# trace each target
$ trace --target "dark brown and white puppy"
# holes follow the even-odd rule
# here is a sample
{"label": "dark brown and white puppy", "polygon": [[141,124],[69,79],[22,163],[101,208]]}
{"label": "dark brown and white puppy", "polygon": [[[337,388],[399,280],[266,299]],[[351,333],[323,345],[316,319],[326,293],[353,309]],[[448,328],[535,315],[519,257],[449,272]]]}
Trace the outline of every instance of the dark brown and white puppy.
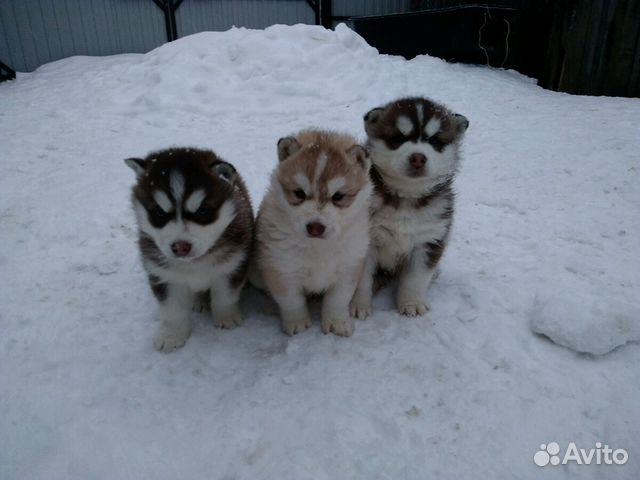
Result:
{"label": "dark brown and white puppy", "polygon": [[251,280],[257,286],[267,288],[279,306],[282,328],[285,333],[292,335],[300,332],[312,325],[306,300],[307,294],[323,294],[321,327],[323,332],[349,337],[355,328],[349,313],[349,304],[361,275],[369,245],[369,217],[368,212],[372,187],[368,175],[370,163],[366,150],[351,136],[328,131],[306,130],[293,137],[282,138],[278,143],[279,164],[272,175],[270,187],[261,205],[257,220],[257,240],[256,255]]}
{"label": "dark brown and white puppy", "polygon": [[372,162],[371,175],[374,187],[371,223],[372,245],[364,273],[350,306],[351,315],[365,319],[371,312],[371,303],[374,275],[379,271],[400,276],[396,299],[400,313],[411,316],[422,315],[427,309],[424,297],[446,245],[454,214],[454,197],[452,183],[460,161],[459,145],[469,124],[467,119],[426,98],[403,98],[367,112],[364,120]]}
{"label": "dark brown and white puppy", "polygon": [[190,313],[194,303],[209,295],[211,310],[215,325],[221,328],[233,328],[241,323],[241,314],[238,305],[241,290],[246,280],[249,257],[253,239],[254,221],[249,195],[243,182],[233,166],[217,157],[212,151],[189,148],[172,148],[148,154],[146,158],[129,158],[124,162],[136,172],[137,182],[132,191],[132,201],[139,228],[139,247],[152,290],[160,303],[161,326],[153,342],[158,350],[168,352],[183,346],[191,332]]}

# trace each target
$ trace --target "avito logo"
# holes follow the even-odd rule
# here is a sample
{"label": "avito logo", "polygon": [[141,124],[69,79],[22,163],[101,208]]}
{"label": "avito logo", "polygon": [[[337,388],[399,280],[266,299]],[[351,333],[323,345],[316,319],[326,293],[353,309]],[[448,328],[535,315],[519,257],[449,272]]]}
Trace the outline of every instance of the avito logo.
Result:
{"label": "avito logo", "polygon": [[560,445],[556,442],[540,445],[540,450],[536,452],[533,458],[535,464],[542,467],[549,465],[555,466],[560,464],[565,465],[571,462],[574,462],[579,465],[589,465],[593,463],[599,465],[603,464],[608,465],[624,465],[628,460],[628,452],[624,449],[619,448],[614,450],[607,445],[600,442],[595,442],[595,448],[588,449],[578,448],[574,442],[570,442],[563,455],[560,455]]}

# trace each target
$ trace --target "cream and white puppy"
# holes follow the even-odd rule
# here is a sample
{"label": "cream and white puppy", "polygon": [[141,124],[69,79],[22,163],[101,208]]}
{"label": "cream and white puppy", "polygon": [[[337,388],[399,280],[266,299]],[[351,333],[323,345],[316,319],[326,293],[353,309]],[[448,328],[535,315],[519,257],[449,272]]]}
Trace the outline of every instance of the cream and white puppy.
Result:
{"label": "cream and white puppy", "polygon": [[349,303],[360,278],[369,244],[369,205],[372,188],[368,173],[370,164],[366,150],[351,136],[327,131],[307,130],[295,136],[280,139],[278,143],[279,163],[272,175],[270,187],[261,205],[257,220],[257,234],[256,257],[250,279],[260,288],[266,288],[279,305],[282,329],[288,336],[304,331],[312,324],[307,305],[307,295],[323,294],[321,327],[323,332],[349,337],[355,328],[349,313]]}
{"label": "cream and white puppy", "polygon": [[452,184],[460,162],[460,144],[469,124],[466,117],[452,112],[445,107],[425,98],[414,97],[400,99],[370,111],[363,117],[368,138],[367,143],[372,158],[371,177],[374,187],[371,223],[372,246],[361,281],[351,304],[351,314],[362,319],[371,313],[373,282],[377,272],[398,277],[396,301],[399,312],[408,316],[423,315],[427,310],[424,296],[434,276],[438,264],[448,241],[454,213],[454,195]]}

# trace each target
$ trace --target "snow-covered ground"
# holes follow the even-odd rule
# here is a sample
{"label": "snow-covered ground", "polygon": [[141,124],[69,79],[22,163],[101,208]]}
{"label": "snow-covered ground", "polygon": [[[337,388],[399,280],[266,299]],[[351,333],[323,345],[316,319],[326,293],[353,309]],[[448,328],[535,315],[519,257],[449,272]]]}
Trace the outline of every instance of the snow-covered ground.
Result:
{"label": "snow-covered ground", "polygon": [[[0,479],[389,479],[548,478],[637,479],[640,474],[640,347],[638,340],[640,277],[640,99],[575,96],[547,91],[517,73],[448,63],[430,57],[405,59],[380,55],[346,27],[331,31],[303,25],[193,35],[145,54],[61,60],[0,85]],[[206,315],[196,315],[195,331],[185,348],[166,356],[152,348],[156,308],[139,261],[129,195],[134,176],[121,160],[174,144],[212,148],[240,168],[258,205],[276,160],[276,139],[309,125],[341,129],[363,137],[362,116],[368,109],[403,95],[427,95],[470,118],[461,173],[457,179],[458,207],[452,241],[442,264],[442,271],[427,295],[432,310],[424,318],[404,318],[396,314],[388,288],[375,298],[375,314],[348,339],[322,335],[318,326],[290,339],[280,332],[273,303],[252,289],[244,294],[245,325],[233,331],[217,331]],[[536,466],[532,459],[541,444],[550,442],[590,449],[598,442],[628,451],[627,465]]]}

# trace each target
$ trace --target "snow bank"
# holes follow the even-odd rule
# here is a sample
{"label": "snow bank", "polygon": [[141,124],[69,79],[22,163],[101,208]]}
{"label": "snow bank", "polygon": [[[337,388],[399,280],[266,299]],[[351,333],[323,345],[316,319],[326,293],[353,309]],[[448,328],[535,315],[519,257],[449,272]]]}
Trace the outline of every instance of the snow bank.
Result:
{"label": "snow bank", "polygon": [[598,355],[606,354],[615,348],[630,342],[640,340],[640,308],[636,305],[588,296],[577,298],[571,295],[558,295],[543,299],[537,299],[531,319],[531,327],[533,332],[547,336],[554,342],[576,351]]}
{"label": "snow bank", "polygon": [[[530,331],[536,291],[571,292],[575,302],[566,304],[542,294],[534,324],[559,342],[593,352],[623,341],[608,324],[616,317],[630,319],[640,291],[640,223],[636,221],[640,194],[640,100],[575,96],[545,91],[520,74],[420,57],[411,61],[379,54],[343,25],[332,32],[315,26],[299,26],[196,34],[145,54],[100,58],[76,57],[56,62],[0,85],[0,431],[0,479],[28,479],[230,478],[326,479],[521,478],[635,478],[640,450],[640,346],[633,342],[605,356],[590,357],[563,350]],[[194,333],[184,349],[166,356],[155,352],[150,339],[157,324],[155,303],[139,261],[129,195],[134,176],[121,160],[173,145],[211,148],[238,167],[258,205],[276,163],[276,139],[309,126],[336,128],[363,137],[362,115],[367,111],[400,95],[430,95],[470,118],[457,190],[456,219],[440,275],[426,296],[432,308],[424,318],[400,318],[388,288],[374,298],[375,313],[348,339],[321,335],[317,321],[306,333],[289,339],[280,332],[274,304],[251,289],[244,296],[245,325],[233,331],[216,331],[207,315],[195,315]],[[624,466],[536,467],[532,459],[542,442],[590,448],[597,441],[628,450],[631,460]],[[597,341],[580,332],[606,332]],[[598,301],[583,300],[598,291]]]}

